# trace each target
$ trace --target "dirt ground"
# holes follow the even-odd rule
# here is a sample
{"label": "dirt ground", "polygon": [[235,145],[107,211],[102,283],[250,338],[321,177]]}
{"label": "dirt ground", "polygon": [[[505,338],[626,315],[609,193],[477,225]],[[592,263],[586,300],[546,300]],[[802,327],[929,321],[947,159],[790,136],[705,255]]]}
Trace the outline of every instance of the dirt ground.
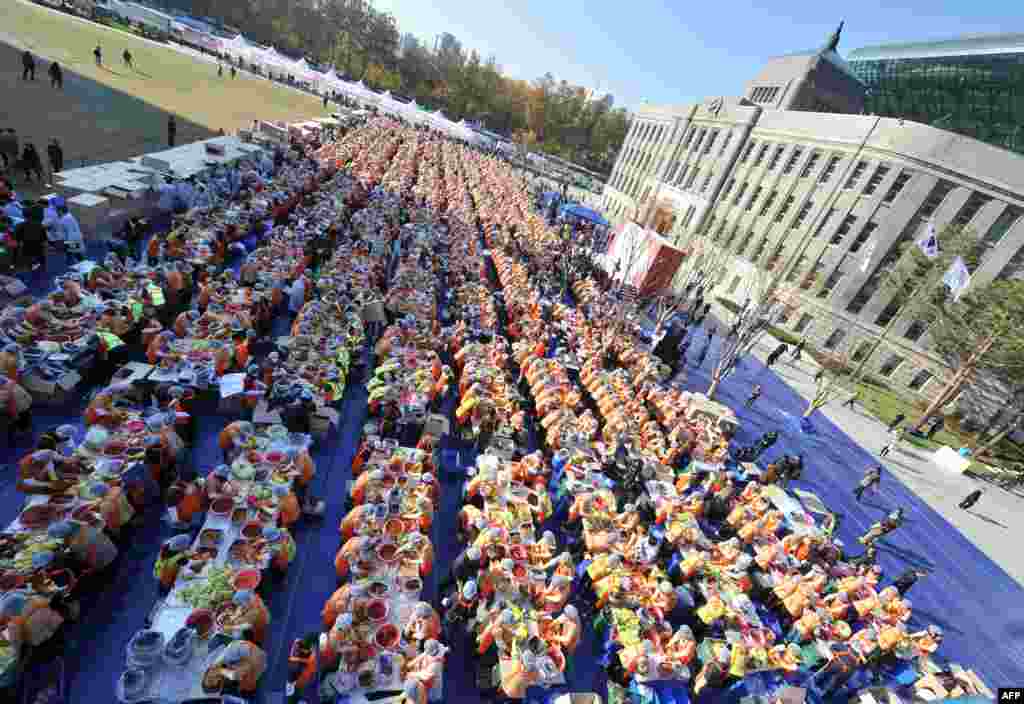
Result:
{"label": "dirt ground", "polygon": [[[121,159],[166,148],[167,117],[173,113],[178,123],[177,138],[178,144],[214,136],[220,128],[229,133],[252,124],[253,119],[294,121],[325,114],[321,103],[312,96],[241,74],[236,79],[218,78],[216,65],[150,42],[16,0],[4,0],[0,34],[0,128],[15,128],[23,145],[32,140],[45,159],[45,146],[53,136],[61,141],[65,154],[65,168]],[[36,56],[36,81],[22,81],[21,52],[27,48]],[[46,71],[55,59],[64,69],[64,90],[52,88]],[[96,66],[91,52],[98,43],[104,51],[104,67]],[[126,47],[132,53],[134,68],[126,67],[120,56]]]}

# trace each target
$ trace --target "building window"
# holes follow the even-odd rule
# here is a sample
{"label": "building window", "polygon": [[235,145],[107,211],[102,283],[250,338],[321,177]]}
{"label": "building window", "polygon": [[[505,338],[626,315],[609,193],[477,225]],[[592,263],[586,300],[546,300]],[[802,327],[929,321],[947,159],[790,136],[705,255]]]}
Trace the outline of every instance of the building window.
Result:
{"label": "building window", "polygon": [[733,206],[739,205],[742,200],[743,196],[749,185],[747,181],[744,181],[740,186],[733,201]]}
{"label": "building window", "polygon": [[750,156],[757,143],[756,140],[751,140],[745,147],[739,161],[741,163],[746,163]]}
{"label": "building window", "polygon": [[899,174],[888,190],[882,202],[888,203],[892,203],[901,193],[911,178],[911,173],[904,171]]}
{"label": "building window", "polygon": [[890,167],[881,164],[875,171],[869,180],[867,185],[863,193],[867,196],[873,195],[886,177],[890,170]]}
{"label": "building window", "polygon": [[684,229],[688,227],[696,211],[696,206],[690,206],[683,220],[681,225]]}
{"label": "building window", "polygon": [[755,202],[759,199],[761,194],[763,190],[763,186],[758,186],[755,190],[754,194],[749,200],[744,210],[748,211],[752,210]]}
{"label": "building window", "polygon": [[982,239],[983,243],[988,247],[992,247],[998,244],[1003,237],[1021,218],[1024,213],[1021,209],[1015,206],[1007,206]]}
{"label": "building window", "polygon": [[694,151],[699,153],[702,144],[707,134],[707,129],[701,129],[699,134],[694,145]]}
{"label": "building window", "polygon": [[776,148],[766,170],[770,172],[775,170],[779,163],[782,155],[785,150],[785,145],[780,145]]}
{"label": "building window", "polygon": [[820,224],[815,232],[814,237],[818,237],[824,231],[834,216],[836,212],[836,208],[830,208],[828,212]]}
{"label": "building window", "polygon": [[836,327],[826,340],[824,344],[825,348],[832,350],[839,346],[846,335],[846,330]]}
{"label": "building window", "polygon": [[889,378],[904,361],[904,359],[898,355],[892,354],[886,361],[879,370],[879,373],[882,377]]}
{"label": "building window", "polygon": [[945,181],[940,181],[933,189],[919,211],[918,216],[919,220],[926,220],[932,216],[941,205],[945,199],[954,188],[953,184]]}
{"label": "building window", "polygon": [[924,334],[926,330],[926,325],[923,321],[914,320],[908,328],[904,336],[904,338],[912,342],[918,341]]}
{"label": "building window", "polygon": [[829,159],[828,163],[819,178],[819,184],[824,184],[830,181],[836,170],[842,157],[833,155]]}
{"label": "building window", "polygon": [[763,236],[759,242],[753,253],[751,258],[753,262],[759,261],[763,254],[767,246],[768,240],[767,236]]}
{"label": "building window", "polygon": [[908,388],[915,391],[922,390],[934,377],[928,370],[920,370],[914,377],[908,385]]}
{"label": "building window", "polygon": [[703,154],[705,155],[710,153],[719,134],[719,130],[711,130],[710,136],[705,145],[703,150]]}
{"label": "building window", "polygon": [[695,126],[691,126],[687,133],[684,141],[682,145],[683,150],[688,149],[696,133],[697,129]]}
{"label": "building window", "polygon": [[800,147],[795,147],[786,164],[782,172],[783,175],[787,175],[792,172],[803,153],[803,149]]}
{"label": "building window", "polygon": [[710,185],[713,179],[713,172],[709,169],[705,178],[700,188],[700,193],[705,193]]}
{"label": "building window", "polygon": [[771,145],[766,143],[759,150],[754,162],[753,166],[756,167],[762,164],[767,152]]}
{"label": "building window", "polygon": [[690,189],[693,185],[697,177],[699,172],[697,168],[694,168],[691,173],[683,189]]}
{"label": "building window", "polygon": [[675,182],[677,185],[683,182],[690,168],[688,164],[682,168],[679,175],[677,180]]}
{"label": "building window", "polygon": [[815,151],[811,155],[807,163],[801,171],[799,178],[803,179],[809,176],[813,171],[820,159],[822,153]]}
{"label": "building window", "polygon": [[878,227],[876,223],[869,221],[860,232],[852,244],[849,251],[852,253],[859,251],[864,244],[869,240]]}
{"label": "building window", "polygon": [[777,213],[774,219],[775,222],[782,222],[785,216],[791,208],[795,200],[795,196],[791,195],[785,199],[783,204]]}
{"label": "building window", "polygon": [[767,214],[777,198],[778,192],[777,190],[772,190],[768,195],[765,200],[763,205],[757,217],[763,217]]}
{"label": "building window", "polygon": [[813,317],[811,315],[804,313],[806,314],[802,314],[800,318],[794,327],[794,331],[798,333],[804,333],[813,321]]}
{"label": "building window", "polygon": [[897,297],[886,306],[876,320],[877,325],[884,327],[890,323],[899,313],[902,307],[902,301]]}
{"label": "building window", "polygon": [[850,190],[855,187],[866,170],[868,165],[867,161],[861,160],[856,164],[854,169],[844,185],[844,190]]}
{"label": "building window", "polygon": [[733,279],[727,291],[727,295],[732,295],[736,291],[739,286],[741,282],[741,276],[737,275]]}
{"label": "building window", "polygon": [[860,362],[864,360],[872,350],[873,344],[872,342],[864,341],[857,346],[851,356],[851,361],[856,362]]}
{"label": "building window", "polygon": [[833,245],[839,245],[845,236],[849,233],[856,223],[858,218],[855,216],[850,215],[846,216],[829,243]]}
{"label": "building window", "polygon": [[813,200],[808,199],[802,206],[792,224],[792,228],[796,229],[797,228],[802,227],[807,217],[813,208],[814,204]]}
{"label": "building window", "polygon": [[729,145],[731,141],[732,135],[732,131],[726,131],[724,139],[722,145],[719,151],[719,155],[724,154]]}
{"label": "building window", "polygon": [[716,242],[720,242],[722,238],[724,231],[727,226],[727,221],[723,218],[720,224],[719,224],[717,232],[713,235],[712,239]]}
{"label": "building window", "polygon": [[817,294],[817,298],[822,299],[827,298],[833,291],[844,276],[844,272],[843,272],[837,268],[830,274],[821,290]]}
{"label": "building window", "polygon": [[702,232],[707,235],[711,233],[714,227],[717,217],[713,215],[707,220]]}
{"label": "building window", "polygon": [[975,216],[992,198],[982,194],[974,192],[969,197],[966,203],[960,210],[952,223],[959,226],[965,226],[969,224]]}
{"label": "building window", "polygon": [[722,198],[726,197],[732,190],[735,185],[735,178],[730,178],[722,192]]}

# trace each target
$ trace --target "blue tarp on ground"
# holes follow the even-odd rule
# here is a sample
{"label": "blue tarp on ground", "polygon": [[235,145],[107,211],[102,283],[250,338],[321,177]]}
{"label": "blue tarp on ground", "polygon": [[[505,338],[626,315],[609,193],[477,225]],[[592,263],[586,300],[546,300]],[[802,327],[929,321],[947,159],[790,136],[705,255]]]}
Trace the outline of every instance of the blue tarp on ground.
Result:
{"label": "blue tarp on ground", "polygon": [[[1024,590],[932,509],[891,476],[884,476],[880,493],[857,505],[850,491],[874,458],[818,413],[813,419],[817,433],[808,436],[798,429],[805,402],[777,376],[756,361],[750,360],[721,387],[720,399],[736,408],[742,424],[739,444],[750,444],[768,429],[780,432],[780,440],[763,459],[770,460],[788,452],[805,455],[805,479],[796,486],[815,492],[831,507],[845,514],[838,534],[847,545],[856,546],[856,537],[896,505],[905,507],[907,524],[879,544],[880,560],[890,578],[910,566],[925,567],[932,571],[911,590],[915,616],[912,627],[938,622],[947,632],[941,655],[973,669],[993,688],[1024,682]],[[301,522],[295,533],[299,553],[285,580],[276,585],[269,603],[273,616],[268,642],[269,667],[257,701],[277,702],[286,677],[286,649],[291,640],[319,627],[321,607],[336,585],[333,561],[339,542],[337,527],[342,516],[345,485],[366,414],[366,391],[353,383],[342,402],[342,427],[313,452],[318,468],[315,491],[327,499],[327,513],[322,522]],[[125,647],[132,634],[142,626],[158,595],[151,569],[159,544],[172,532],[159,519],[157,506],[137,532],[106,586],[83,604],[83,619],[70,630],[66,654],[70,704],[112,700],[114,684],[123,667]],[[436,549],[435,573],[425,586],[430,599],[459,549],[454,537],[456,515],[461,503],[460,483],[445,466],[441,506],[432,535]],[[606,679],[599,663],[601,642],[588,621],[585,635],[573,659],[567,685],[557,691],[593,691],[606,696]],[[473,657],[464,642],[454,643],[446,672],[444,701],[473,704],[483,701],[476,688]],[[193,462],[204,471],[220,461],[216,433],[229,418],[213,414],[204,416]],[[35,416],[36,432],[78,420],[83,400],[55,410],[38,409]],[[9,521],[16,517],[22,498],[14,486],[16,472],[10,469],[0,481],[0,520]],[[690,369],[688,388],[705,391],[717,353],[717,341],[700,370]],[[31,447],[25,440],[16,447],[0,447],[0,456],[8,467]],[[742,406],[753,383],[762,384],[763,395],[751,410]],[[53,274],[46,278],[38,274],[26,280],[35,295],[44,292]],[[461,447],[458,464],[464,467],[475,460],[474,451]],[[704,340],[700,332],[689,356],[695,357]],[[530,691],[531,698],[544,702],[550,692]],[[277,320],[274,334],[284,334],[284,319]],[[888,458],[892,464],[902,461],[899,451]],[[451,398],[444,409],[451,414]],[[444,455],[454,461],[454,451]]]}
{"label": "blue tarp on ground", "polygon": [[562,208],[563,215],[573,216],[600,225],[606,225],[610,224],[599,213],[592,209],[578,204],[568,204]]}

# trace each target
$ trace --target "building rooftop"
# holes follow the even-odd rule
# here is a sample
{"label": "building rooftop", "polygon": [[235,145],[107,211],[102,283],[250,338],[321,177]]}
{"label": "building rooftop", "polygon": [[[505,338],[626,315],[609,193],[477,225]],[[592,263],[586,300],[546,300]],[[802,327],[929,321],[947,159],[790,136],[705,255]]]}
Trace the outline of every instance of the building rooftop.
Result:
{"label": "building rooftop", "polygon": [[774,58],[806,57],[810,58],[819,56],[828,61],[839,70],[849,76],[859,81],[860,79],[856,76],[847,62],[837,51],[840,38],[844,24],[842,21],[836,30],[826,41],[824,45],[814,49],[789,53]]}
{"label": "building rooftop", "polygon": [[1024,33],[999,33],[1001,34],[971,35],[941,40],[890,43],[856,49],[850,52],[847,58],[850,62],[903,59],[933,58],[1012,53],[1024,53]]}

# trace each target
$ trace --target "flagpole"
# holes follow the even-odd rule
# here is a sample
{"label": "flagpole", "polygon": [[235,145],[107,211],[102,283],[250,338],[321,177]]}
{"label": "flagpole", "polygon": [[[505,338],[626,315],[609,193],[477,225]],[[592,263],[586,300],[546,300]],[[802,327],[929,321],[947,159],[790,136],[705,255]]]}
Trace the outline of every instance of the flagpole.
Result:
{"label": "flagpole", "polygon": [[[874,344],[861,361],[850,378],[851,383],[855,384],[859,382],[863,371],[867,364],[881,345],[887,340],[890,333],[902,316],[897,314],[887,323],[880,334],[876,339]],[[903,304],[903,309],[906,309],[908,305],[916,301],[919,296],[923,293],[931,290],[933,286],[921,284]],[[941,273],[938,281],[943,277]]]}

